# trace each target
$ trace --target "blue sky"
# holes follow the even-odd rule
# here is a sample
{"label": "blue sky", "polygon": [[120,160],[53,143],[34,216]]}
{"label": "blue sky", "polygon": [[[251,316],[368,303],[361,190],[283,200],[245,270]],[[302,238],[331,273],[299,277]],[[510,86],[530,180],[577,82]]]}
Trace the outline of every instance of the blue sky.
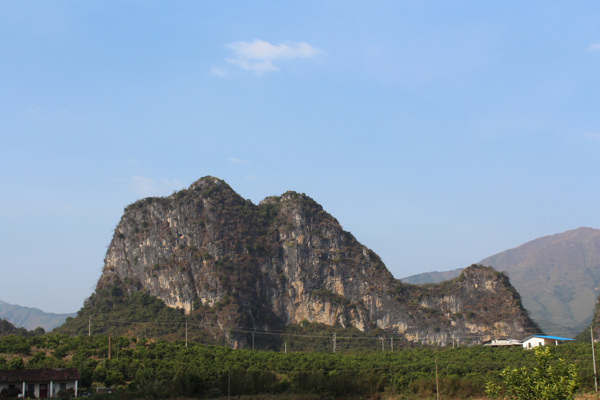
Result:
{"label": "blue sky", "polygon": [[2,1],[0,6],[0,300],[59,313],[77,311],[92,292],[102,268],[105,252],[125,206],[142,197],[170,194],[209,174],[225,180],[237,193],[257,203],[265,197],[293,190],[310,195],[363,243],[378,253],[397,279],[422,272],[460,268],[535,238],[585,226],[600,228],[600,5],[597,1],[562,2],[404,1]]}

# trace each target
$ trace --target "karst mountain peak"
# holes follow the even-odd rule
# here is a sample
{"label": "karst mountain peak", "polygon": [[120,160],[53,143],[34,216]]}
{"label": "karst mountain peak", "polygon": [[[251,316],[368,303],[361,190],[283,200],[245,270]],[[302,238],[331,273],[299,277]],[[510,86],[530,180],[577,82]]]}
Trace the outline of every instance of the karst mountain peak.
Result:
{"label": "karst mountain peak", "polygon": [[104,304],[102,298],[115,295],[123,302],[142,294],[156,298],[172,309],[179,310],[188,318],[210,327],[210,335],[224,337],[238,347],[247,344],[242,336],[231,333],[233,328],[260,330],[278,330],[305,322],[352,328],[365,332],[377,330],[400,336],[408,343],[447,343],[456,340],[480,340],[500,336],[518,337],[538,329],[521,306],[519,296],[503,274],[482,266],[468,267],[459,278],[439,285],[416,286],[405,284],[394,278],[375,251],[361,244],[313,199],[304,194],[288,191],[279,196],[268,196],[257,205],[239,196],[225,181],[207,175],[186,188],[169,196],[142,199],[126,207],[107,251],[104,267],[95,292],[79,314],[83,316],[94,313],[94,304]]}

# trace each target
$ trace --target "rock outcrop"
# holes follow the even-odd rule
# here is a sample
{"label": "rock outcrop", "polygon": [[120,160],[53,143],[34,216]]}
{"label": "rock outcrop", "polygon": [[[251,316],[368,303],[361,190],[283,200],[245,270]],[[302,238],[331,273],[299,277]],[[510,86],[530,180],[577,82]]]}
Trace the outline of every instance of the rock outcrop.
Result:
{"label": "rock outcrop", "polygon": [[[511,282],[521,296],[524,307],[528,310],[530,316],[547,334],[571,338],[588,326],[594,312],[594,308],[600,284],[600,230],[586,227],[581,227],[576,229],[535,239],[515,248],[507,250],[482,260],[479,264],[489,265],[508,274]],[[416,284],[436,283],[457,277],[463,270],[458,269],[450,271],[424,273],[401,279],[403,282]]]}
{"label": "rock outcrop", "polygon": [[520,337],[537,329],[521,305],[519,296],[505,276],[488,267],[474,266],[465,269],[460,277],[442,284],[419,286],[404,284],[394,278],[377,255],[361,244],[318,204],[306,195],[293,192],[267,198],[257,205],[239,196],[223,181],[213,177],[204,177],[187,188],[166,198],[146,198],[127,207],[116,229],[106,255],[105,264],[97,289],[118,285],[129,295],[140,291],[159,298],[170,307],[183,309],[186,314],[209,322],[224,332],[233,327],[270,330],[305,321],[356,328],[366,331],[378,328],[403,336],[410,342],[437,343],[505,337]]}
{"label": "rock outcrop", "polygon": [[481,262],[507,273],[515,287],[521,295],[524,305],[532,317],[544,331],[557,336],[573,337],[578,332],[588,326],[594,312],[594,306],[600,284],[600,230],[586,227],[580,228],[553,235],[538,238],[513,249],[508,250],[482,260]]}

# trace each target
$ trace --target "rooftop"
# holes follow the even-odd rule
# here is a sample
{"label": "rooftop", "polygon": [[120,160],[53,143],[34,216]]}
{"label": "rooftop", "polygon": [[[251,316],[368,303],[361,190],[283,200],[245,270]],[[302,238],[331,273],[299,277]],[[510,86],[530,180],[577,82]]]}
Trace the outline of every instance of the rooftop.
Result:
{"label": "rooftop", "polygon": [[76,368],[65,368],[63,369],[34,369],[12,370],[0,370],[0,382],[34,382],[55,381],[80,380],[80,374]]}

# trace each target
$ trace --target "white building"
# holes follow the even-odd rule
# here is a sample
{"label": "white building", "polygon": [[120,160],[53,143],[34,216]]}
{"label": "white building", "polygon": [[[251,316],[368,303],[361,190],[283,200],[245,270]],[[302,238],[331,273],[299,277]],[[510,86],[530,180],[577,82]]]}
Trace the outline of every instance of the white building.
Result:
{"label": "white building", "polygon": [[520,346],[522,345],[520,340],[514,339],[493,339],[487,341],[483,343],[484,346],[497,347],[516,346]]}
{"label": "white building", "polygon": [[531,349],[539,346],[550,345],[558,345],[560,341],[572,341],[575,339],[552,336],[540,335],[533,335],[521,341],[523,348],[527,349]]}
{"label": "white building", "polygon": [[76,398],[78,395],[78,385],[80,377],[78,370],[75,368],[66,368],[64,369],[34,369],[12,370],[0,370],[0,394],[4,393],[11,397],[16,394],[24,398],[47,398],[56,397],[59,391],[71,391]]}

